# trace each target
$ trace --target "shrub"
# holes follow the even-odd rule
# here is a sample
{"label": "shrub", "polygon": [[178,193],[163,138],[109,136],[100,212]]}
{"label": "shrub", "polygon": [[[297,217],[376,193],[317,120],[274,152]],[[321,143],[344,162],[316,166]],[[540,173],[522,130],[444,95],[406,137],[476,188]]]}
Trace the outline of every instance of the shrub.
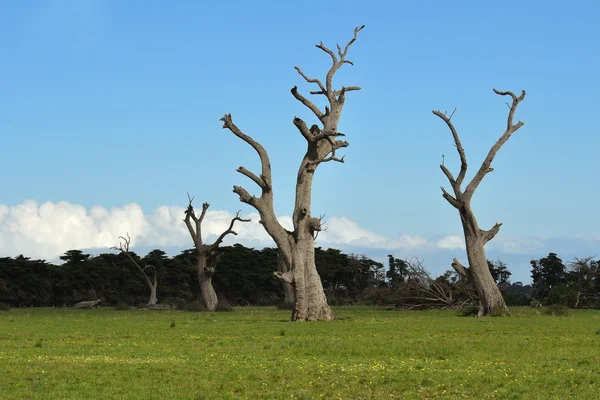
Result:
{"label": "shrub", "polygon": [[577,302],[577,291],[573,288],[561,283],[553,287],[550,291],[548,295],[548,304],[556,304],[565,306],[570,307],[574,307]]}
{"label": "shrub", "polygon": [[196,299],[185,304],[185,310],[195,312],[207,311],[206,310],[203,304],[200,300]]}
{"label": "shrub", "polygon": [[120,302],[116,304],[115,309],[116,310],[129,310],[130,308],[130,306],[124,302]]}
{"label": "shrub", "polygon": [[216,311],[221,312],[229,312],[234,311],[234,309],[227,299],[223,298],[224,299],[220,299],[217,305],[216,310]]}
{"label": "shrub", "polygon": [[565,306],[558,304],[554,304],[550,306],[549,306],[544,309],[544,313],[545,315],[558,316],[571,316],[572,314],[570,310]]}
{"label": "shrub", "polygon": [[10,307],[7,303],[1,302],[0,303],[0,311],[10,311]]}
{"label": "shrub", "polygon": [[525,306],[530,305],[530,300],[526,295],[519,293],[512,293],[506,292],[502,294],[504,298],[507,306]]}
{"label": "shrub", "polygon": [[463,308],[459,311],[458,315],[461,316],[477,316],[479,312],[479,307],[476,305],[471,305]]}

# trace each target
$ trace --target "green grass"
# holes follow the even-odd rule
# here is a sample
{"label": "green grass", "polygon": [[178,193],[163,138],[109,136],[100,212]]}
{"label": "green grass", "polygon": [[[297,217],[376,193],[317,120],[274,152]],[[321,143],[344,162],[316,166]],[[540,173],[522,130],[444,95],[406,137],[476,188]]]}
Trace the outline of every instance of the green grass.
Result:
{"label": "green grass", "polygon": [[570,317],[547,316],[534,309],[514,309],[511,318],[486,318],[458,317],[455,311],[428,311],[394,312],[355,307],[334,309],[341,318],[329,323],[288,323],[289,311],[278,311],[271,308],[240,308],[228,313],[197,313],[181,311],[139,311],[51,309],[16,309],[0,313],[0,399],[10,399],[340,399],[506,398],[511,399],[599,399],[600,392],[600,311],[574,311]]}

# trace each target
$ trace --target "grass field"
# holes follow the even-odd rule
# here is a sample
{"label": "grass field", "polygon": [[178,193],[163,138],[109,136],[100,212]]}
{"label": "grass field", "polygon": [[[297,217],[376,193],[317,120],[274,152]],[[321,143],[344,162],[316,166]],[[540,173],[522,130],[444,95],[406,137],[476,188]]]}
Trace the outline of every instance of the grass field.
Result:
{"label": "grass field", "polygon": [[457,398],[560,399],[600,399],[600,311],[575,311],[571,317],[536,316],[533,309],[514,309],[511,318],[488,318],[458,317],[456,311],[377,311],[370,308],[334,308],[339,320],[326,323],[288,323],[289,312],[266,308],[238,308],[234,312],[202,313],[175,311],[40,309],[16,309],[0,313],[0,399],[9,399],[393,399]]}

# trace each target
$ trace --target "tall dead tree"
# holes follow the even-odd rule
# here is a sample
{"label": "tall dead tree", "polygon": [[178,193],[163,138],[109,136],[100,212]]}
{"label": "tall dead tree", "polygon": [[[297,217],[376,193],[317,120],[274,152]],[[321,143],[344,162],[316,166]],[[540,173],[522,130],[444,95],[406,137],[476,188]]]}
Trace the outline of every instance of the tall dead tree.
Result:
{"label": "tall dead tree", "polygon": [[465,267],[455,257],[452,264],[455,271],[473,284],[479,298],[479,316],[490,315],[510,315],[504,299],[489,270],[484,247],[498,232],[502,224],[497,222],[490,230],[480,229],[471,207],[472,196],[483,179],[488,173],[493,171],[491,164],[502,145],[524,124],[520,121],[513,124],[514,115],[520,102],[525,98],[526,93],[524,89],[519,97],[509,91],[504,92],[493,89],[496,94],[503,96],[510,96],[512,103],[508,104],[509,110],[506,129],[503,134],[492,147],[475,175],[463,191],[461,187],[467,172],[467,159],[456,129],[451,121],[454,112],[449,116],[439,110],[432,113],[442,119],[451,131],[461,162],[460,172],[456,178],[442,162],[440,167],[452,186],[454,197],[442,187],[443,197],[459,212],[463,228],[469,267]]}
{"label": "tall dead tree", "polygon": [[[130,242],[131,240],[129,235],[127,232],[127,237],[120,236],[119,239],[120,240],[119,247],[112,247],[115,249],[126,255],[132,263],[133,263],[143,276],[146,283],[150,290],[150,296],[147,305],[152,306],[157,303],[157,276],[156,269],[151,265],[147,265],[142,268],[136,260],[132,256],[129,251]],[[152,280],[145,270],[149,270],[153,271],[153,277]]]}
{"label": "tall dead tree", "polygon": [[184,221],[192,238],[196,250],[197,262],[197,272],[200,285],[203,303],[206,309],[210,311],[214,311],[218,304],[218,299],[212,284],[212,281],[220,256],[218,248],[226,236],[230,234],[237,235],[233,228],[236,221],[245,222],[249,222],[251,219],[243,219],[239,217],[240,211],[237,212],[235,217],[231,221],[229,227],[217,239],[213,244],[204,244],[202,237],[201,225],[204,219],[210,204],[205,202],[202,206],[202,210],[200,216],[196,216],[192,203],[194,198],[188,195],[189,204],[185,212],[185,217]]}
{"label": "tall dead tree", "polygon": [[329,104],[323,111],[300,93],[295,85],[291,90],[292,95],[312,112],[322,124],[321,129],[316,123],[310,127],[300,118],[294,116],[293,123],[307,143],[307,149],[299,168],[297,176],[294,211],[292,216],[294,231],[288,231],[279,223],[274,212],[271,167],[269,157],[263,146],[251,137],[245,134],[233,123],[231,114],[227,114],[221,119],[223,126],[252,147],[259,155],[261,162],[261,173],[257,175],[241,166],[236,170],[257,184],[262,189],[259,197],[252,195],[242,187],[234,185],[233,190],[238,195],[241,201],[255,208],[260,213],[260,221],[279,249],[286,272],[275,272],[277,276],[292,285],[294,289],[294,308],[291,319],[297,321],[332,320],[333,316],[327,301],[315,263],[315,254],[314,245],[315,237],[321,229],[321,219],[311,216],[312,184],[315,171],[321,163],[332,161],[343,163],[345,159],[336,157],[336,151],[349,145],[347,141],[338,140],[345,135],[337,131],[347,92],[361,90],[356,86],[343,86],[339,89],[334,89],[332,83],[335,73],[345,64],[354,64],[346,58],[349,49],[364,26],[354,28],[354,36],[343,49],[337,44],[337,54],[322,43],[315,46],[330,56],[333,63],[327,72],[324,85],[320,79],[310,78],[296,65],[295,69],[306,82],[317,85],[318,89],[309,93],[325,96]]}

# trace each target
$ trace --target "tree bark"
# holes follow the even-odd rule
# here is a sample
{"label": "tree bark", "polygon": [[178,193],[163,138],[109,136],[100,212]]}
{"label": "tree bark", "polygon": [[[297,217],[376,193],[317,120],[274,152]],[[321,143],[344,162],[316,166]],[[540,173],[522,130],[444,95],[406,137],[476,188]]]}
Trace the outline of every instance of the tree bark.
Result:
{"label": "tree bark", "polygon": [[487,242],[494,238],[499,231],[502,224],[497,223],[487,231],[480,229],[471,207],[471,200],[475,191],[485,176],[493,170],[491,164],[502,145],[524,124],[520,121],[513,125],[513,119],[518,105],[525,97],[525,91],[518,97],[511,92],[502,92],[494,89],[495,93],[502,96],[510,96],[513,104],[508,104],[509,110],[506,129],[504,133],[491,148],[476,174],[463,191],[461,186],[465,178],[468,166],[465,152],[457,132],[451,120],[454,112],[449,116],[439,110],[432,113],[443,120],[451,131],[461,164],[460,171],[456,179],[442,161],[440,167],[453,188],[454,195],[449,194],[442,186],[442,194],[449,204],[458,210],[462,224],[469,267],[465,267],[455,258],[452,265],[456,272],[467,279],[475,288],[480,301],[478,317],[488,315],[497,316],[510,314],[502,295],[489,269],[484,247]]}
{"label": "tree bark", "polygon": [[284,309],[293,309],[295,303],[294,286],[282,278],[281,275],[288,272],[288,268],[282,258],[281,254],[278,251],[278,267],[277,272],[279,273],[278,277],[282,285],[284,296],[283,304],[282,305]]}
{"label": "tree bark", "polygon": [[146,280],[151,292],[150,295],[149,300],[147,304],[149,306],[153,306],[157,304],[157,278],[156,271],[154,271],[154,280],[152,283],[146,275]]}
{"label": "tree bark", "polygon": [[291,89],[292,95],[312,112],[322,124],[322,130],[316,123],[310,127],[300,118],[294,116],[293,123],[300,133],[307,140],[307,150],[298,170],[293,217],[294,230],[290,232],[284,229],[276,218],[274,211],[270,160],[268,154],[261,144],[241,131],[232,121],[231,114],[227,114],[222,118],[223,126],[252,147],[259,155],[261,162],[261,173],[257,175],[242,166],[236,170],[250,179],[260,187],[262,192],[260,197],[253,196],[245,189],[239,186],[234,186],[233,190],[239,197],[241,201],[252,206],[258,211],[261,218],[260,222],[276,244],[285,267],[274,273],[294,288],[294,308],[291,321],[324,321],[333,319],[333,315],[329,307],[315,263],[314,252],[314,241],[321,228],[321,219],[312,217],[311,212],[312,182],[317,167],[322,163],[332,161],[343,163],[345,159],[336,157],[336,150],[348,146],[348,142],[337,139],[346,135],[337,131],[347,92],[361,90],[356,86],[347,86],[337,90],[332,87],[332,80],[337,70],[344,64],[354,65],[346,57],[348,51],[363,26],[355,28],[353,37],[344,48],[337,46],[337,54],[321,43],[315,46],[331,57],[332,63],[325,80],[325,85],[318,79],[310,78],[303,73],[299,67],[294,67],[305,81],[317,85],[319,90],[311,91],[311,94],[325,96],[329,104],[323,113],[312,101],[300,94],[296,86]]}
{"label": "tree bark", "polygon": [[212,284],[212,280],[214,273],[207,268],[205,255],[202,254],[198,254],[197,268],[197,272],[200,285],[201,293],[204,307],[209,311],[215,311],[217,307],[218,303],[217,295]]}
{"label": "tree bark", "polygon": [[[476,222],[475,217],[469,207],[465,217],[461,217],[465,239],[469,268],[462,267],[456,270],[468,271],[465,276],[474,286],[480,302],[478,316],[493,316],[510,315],[503,296],[489,270],[487,259],[484,247],[484,241]],[[456,259],[452,266],[457,264]],[[471,228],[476,227],[475,231]]]}

